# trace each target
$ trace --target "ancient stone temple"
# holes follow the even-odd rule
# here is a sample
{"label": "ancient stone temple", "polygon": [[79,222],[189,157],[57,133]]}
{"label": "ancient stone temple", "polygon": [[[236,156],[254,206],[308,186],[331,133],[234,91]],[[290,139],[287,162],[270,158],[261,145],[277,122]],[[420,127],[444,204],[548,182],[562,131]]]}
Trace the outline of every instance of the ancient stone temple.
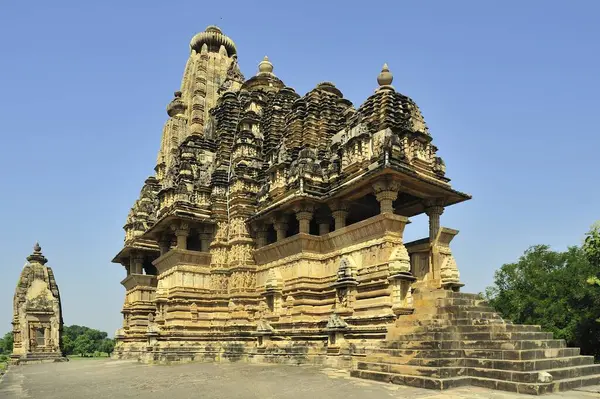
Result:
{"label": "ancient stone temple", "polygon": [[[181,86],[168,106],[154,175],[147,178],[125,222],[125,244],[114,260],[126,269],[123,327],[117,331],[115,357],[155,362],[214,360],[308,363],[350,368],[355,376],[436,389],[468,384],[529,393],[542,393],[600,381],[592,358],[541,331],[539,326],[519,326],[503,320],[476,295],[459,293],[462,284],[450,244],[459,231],[440,226],[440,217],[446,207],[471,199],[469,195],[453,189],[423,117],[414,101],[394,89],[391,70],[384,64],[372,95],[356,108],[332,82],[322,82],[302,97],[275,75],[273,65],[266,56],[254,76],[246,79],[239,70],[235,43],[214,26],[193,37]],[[429,236],[411,243],[402,239],[410,217],[422,214],[429,218]]]}
{"label": "ancient stone temple", "polygon": [[12,361],[17,364],[33,362],[60,361],[67,360],[62,356],[61,343],[61,336],[63,324],[59,291],[51,268],[46,265],[47,259],[43,256],[40,245],[36,243],[32,254],[26,258],[28,262],[22,270],[16,289],[14,297],[13,335],[14,341],[13,353],[11,357]]}

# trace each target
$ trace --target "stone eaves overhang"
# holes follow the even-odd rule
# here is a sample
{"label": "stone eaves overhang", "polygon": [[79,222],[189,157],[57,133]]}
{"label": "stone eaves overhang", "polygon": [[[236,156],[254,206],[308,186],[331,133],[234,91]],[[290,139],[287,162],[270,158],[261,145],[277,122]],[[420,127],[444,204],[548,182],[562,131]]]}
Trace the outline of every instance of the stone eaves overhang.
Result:
{"label": "stone eaves overhang", "polygon": [[149,240],[144,239],[140,237],[136,237],[133,241],[125,245],[114,257],[111,262],[114,263],[120,263],[124,260],[130,257],[132,251],[141,251],[160,252],[156,242]]}
{"label": "stone eaves overhang", "polygon": [[413,203],[405,204],[402,208],[402,215],[409,217],[424,213],[423,199],[438,199],[442,201],[441,205],[447,207],[471,199],[471,195],[452,189],[449,184],[428,177],[417,172],[411,168],[396,164],[391,166],[376,162],[362,172],[351,177],[329,190],[322,196],[304,192],[300,189],[288,193],[285,197],[280,199],[264,208],[259,210],[256,214],[249,218],[248,222],[264,219],[276,211],[290,209],[296,203],[307,200],[317,203],[324,203],[328,201],[338,199],[351,200],[360,198],[372,192],[372,184],[377,180],[385,176],[389,176],[401,182],[400,192],[405,192],[419,199]]}
{"label": "stone eaves overhang", "polygon": [[189,222],[191,227],[198,223],[211,224],[215,223],[205,211],[197,211],[192,208],[191,209],[174,206],[168,213],[164,215],[150,228],[140,237],[148,240],[157,241],[164,232],[169,230],[171,226],[174,222],[178,222],[185,221]]}

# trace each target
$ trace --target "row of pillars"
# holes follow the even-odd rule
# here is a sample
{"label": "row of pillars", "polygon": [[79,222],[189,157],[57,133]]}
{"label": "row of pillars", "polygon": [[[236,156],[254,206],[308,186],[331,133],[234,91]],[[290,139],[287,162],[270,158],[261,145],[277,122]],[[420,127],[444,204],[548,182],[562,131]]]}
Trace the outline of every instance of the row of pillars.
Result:
{"label": "row of pillars", "polygon": [[[188,249],[188,239],[190,235],[190,228],[189,224],[185,222],[182,222],[171,225],[171,231],[163,234],[161,238],[158,241],[160,255],[166,254],[171,248],[173,234],[176,238],[176,248],[181,249]],[[129,259],[129,263],[124,265],[127,271],[127,275],[132,274],[143,274],[144,254],[140,252],[133,252]],[[208,227],[199,230],[200,252],[209,252],[209,248],[212,238],[212,230]]]}
{"label": "row of pillars", "polygon": [[[170,250],[173,234],[176,238],[176,248],[181,249],[188,249],[188,240],[191,230],[189,224],[185,222],[182,222],[171,225],[171,233],[165,233],[158,242],[161,256]],[[209,248],[212,237],[212,231],[208,227],[199,230],[200,250],[202,252],[209,252]]]}
{"label": "row of pillars", "polygon": [[[327,204],[331,211],[330,215],[326,208],[320,208],[315,211],[314,205],[310,204],[297,205],[294,209],[295,216],[299,224],[299,233],[310,234],[310,222],[315,214],[320,236],[330,233],[330,217],[334,218],[334,229],[338,230],[345,227],[349,211],[349,204],[342,200],[334,200]],[[397,199],[400,188],[400,183],[391,179],[379,181],[373,184],[373,190],[376,198],[380,205],[380,213],[394,213],[393,202]],[[259,223],[255,226],[257,247],[259,248],[268,244],[268,232],[269,224],[272,224],[276,233],[276,241],[285,239],[289,225],[287,215],[280,214],[271,218],[268,222]],[[444,210],[442,201],[436,200],[426,200],[425,205],[425,212],[429,217],[429,237],[432,241],[436,236],[440,228],[440,217]]]}

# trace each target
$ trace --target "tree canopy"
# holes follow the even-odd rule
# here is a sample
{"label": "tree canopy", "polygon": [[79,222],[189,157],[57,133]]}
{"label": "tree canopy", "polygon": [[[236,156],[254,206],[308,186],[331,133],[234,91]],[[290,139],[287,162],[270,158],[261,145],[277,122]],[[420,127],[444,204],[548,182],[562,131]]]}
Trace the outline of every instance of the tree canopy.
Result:
{"label": "tree canopy", "polygon": [[9,355],[12,353],[13,347],[13,336],[12,332],[9,332],[4,335],[4,337],[0,339],[0,355]]}
{"label": "tree canopy", "polygon": [[600,357],[600,284],[597,284],[600,276],[600,236],[598,228],[591,229],[582,247],[573,246],[562,252],[553,251],[547,246],[541,245],[530,247],[517,262],[503,265],[495,274],[493,285],[486,290],[486,296],[490,303],[494,307],[506,318],[516,323],[541,325],[543,329],[554,333],[556,338],[565,339],[570,346],[580,347],[583,353]]}
{"label": "tree canopy", "polygon": [[84,326],[73,325],[63,327],[63,351],[65,355],[69,355],[76,354],[82,356],[89,356],[99,352],[111,354],[114,348],[114,341],[107,337],[107,333]]}

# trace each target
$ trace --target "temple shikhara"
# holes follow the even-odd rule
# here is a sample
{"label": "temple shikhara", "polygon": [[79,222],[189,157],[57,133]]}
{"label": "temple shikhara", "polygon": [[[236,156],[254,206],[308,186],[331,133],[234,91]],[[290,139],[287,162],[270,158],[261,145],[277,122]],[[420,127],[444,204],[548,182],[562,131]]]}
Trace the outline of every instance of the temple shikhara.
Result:
{"label": "temple shikhara", "polygon": [[[392,86],[393,76],[386,64],[374,81],[374,92],[360,106],[354,106],[333,83],[323,82],[302,96],[276,76],[273,65],[266,56],[254,76],[246,79],[239,69],[236,45],[214,25],[192,38],[181,86],[169,103],[154,175],[147,178],[125,222],[125,244],[112,261],[125,266],[123,327],[116,332],[117,345],[114,356],[152,362],[214,360],[310,363],[351,369],[354,376],[428,388],[442,389],[468,384],[535,394],[573,388],[599,379],[592,359],[535,326],[514,325],[498,316],[479,296],[459,292],[462,285],[450,244],[459,231],[439,225],[444,208],[468,200],[470,196],[454,189],[423,117],[415,102]],[[411,243],[402,239],[410,217],[422,214],[429,218],[429,236]]]}
{"label": "temple shikhara", "polygon": [[14,364],[66,361],[61,349],[61,338],[63,322],[62,318],[60,297],[59,292],[52,269],[46,265],[47,259],[43,256],[40,245],[36,243],[32,254],[26,258],[28,262],[23,268],[15,291],[13,312],[13,336],[14,342],[11,360]]}

